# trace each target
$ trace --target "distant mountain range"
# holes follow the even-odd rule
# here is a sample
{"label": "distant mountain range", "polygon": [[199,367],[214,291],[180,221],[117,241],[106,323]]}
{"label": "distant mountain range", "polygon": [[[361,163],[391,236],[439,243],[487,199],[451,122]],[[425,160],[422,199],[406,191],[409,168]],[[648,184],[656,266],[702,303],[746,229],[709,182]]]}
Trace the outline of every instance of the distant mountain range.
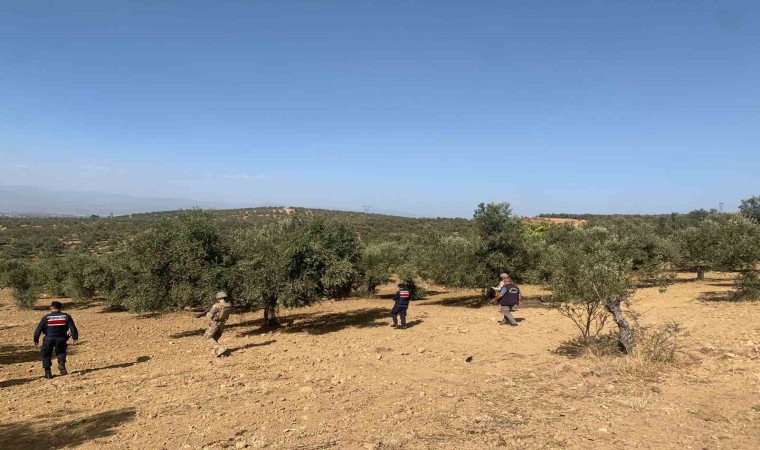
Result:
{"label": "distant mountain range", "polygon": [[[287,206],[301,206],[299,205],[283,205],[271,203],[256,205],[234,204],[219,202],[202,201],[184,198],[140,197],[118,194],[78,191],[55,191],[29,186],[0,186],[0,216],[11,217],[21,217],[26,216],[45,217],[56,216],[60,217],[97,215],[101,216],[130,214],[198,208],[209,209],[220,209]],[[397,211],[373,209],[372,213],[408,217],[416,217],[415,215]]]}
{"label": "distant mountain range", "polygon": [[111,214],[122,215],[145,212],[198,208],[217,209],[233,207],[223,203],[207,202],[181,198],[167,198],[135,197],[126,195],[89,192],[63,191],[52,191],[34,187],[20,186],[0,186],[0,214],[8,216],[84,216],[95,215],[106,216]]}

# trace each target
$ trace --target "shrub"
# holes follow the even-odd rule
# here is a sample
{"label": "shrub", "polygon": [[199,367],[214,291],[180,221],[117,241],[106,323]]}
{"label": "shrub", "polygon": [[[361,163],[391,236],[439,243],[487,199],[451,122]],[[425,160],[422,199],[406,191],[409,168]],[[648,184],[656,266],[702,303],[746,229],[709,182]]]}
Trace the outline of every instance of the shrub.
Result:
{"label": "shrub", "polygon": [[4,287],[11,288],[12,296],[18,305],[25,308],[31,308],[35,303],[39,294],[39,273],[34,265],[31,263],[15,260],[3,262],[0,268],[0,287]]}
{"label": "shrub", "polygon": [[760,279],[757,272],[752,270],[741,273],[735,284],[735,291],[731,293],[730,298],[732,300],[738,301],[743,300],[760,300]]}

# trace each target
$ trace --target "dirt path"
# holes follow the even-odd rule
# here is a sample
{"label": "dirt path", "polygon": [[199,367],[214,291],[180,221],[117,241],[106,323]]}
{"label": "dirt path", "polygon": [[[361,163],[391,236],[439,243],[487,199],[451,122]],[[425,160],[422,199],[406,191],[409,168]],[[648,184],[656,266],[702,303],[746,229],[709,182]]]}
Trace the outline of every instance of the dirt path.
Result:
{"label": "dirt path", "polygon": [[[280,312],[286,326],[271,332],[260,329],[259,313],[234,316],[221,342],[231,350],[230,357],[212,359],[202,339],[203,321],[187,313],[139,316],[123,312],[107,312],[98,304],[69,307],[83,335],[79,345],[71,347],[70,376],[41,380],[37,351],[30,345],[32,331],[43,311],[22,311],[12,306],[7,293],[0,293],[0,395],[0,448],[309,448],[427,449],[637,447],[641,448],[756,449],[760,435],[760,304],[709,301],[729,289],[728,277],[709,273],[706,282],[678,282],[662,295],[655,289],[641,289],[634,300],[645,324],[681,323],[690,333],[683,364],[655,378],[608,370],[621,358],[570,357],[555,353],[562,343],[576,335],[571,322],[531,301],[515,315],[522,320],[518,328],[498,326],[496,307],[484,305],[470,292],[440,293],[410,306],[410,328],[402,332],[389,328],[390,299],[330,301],[308,308]],[[538,287],[524,286],[527,297],[541,295]]]}

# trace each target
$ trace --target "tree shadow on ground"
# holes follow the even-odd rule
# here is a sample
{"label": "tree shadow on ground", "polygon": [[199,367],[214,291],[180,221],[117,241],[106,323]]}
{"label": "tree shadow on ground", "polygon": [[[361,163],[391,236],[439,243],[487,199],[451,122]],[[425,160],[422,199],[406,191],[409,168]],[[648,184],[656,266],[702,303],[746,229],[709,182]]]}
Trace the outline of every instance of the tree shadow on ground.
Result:
{"label": "tree shadow on ground", "polygon": [[100,314],[115,313],[124,313],[129,312],[128,308],[122,305],[106,305],[104,308],[99,311],[96,312]]}
{"label": "tree shadow on ground", "polygon": [[558,348],[551,352],[557,355],[567,357],[572,359],[581,357],[587,354],[608,354],[606,355],[620,354],[617,341],[612,334],[604,334],[596,337],[585,340],[579,336],[570,340],[562,342]]}
{"label": "tree shadow on ground", "polygon": [[731,297],[731,291],[710,291],[708,292],[704,292],[699,295],[698,300],[702,302],[735,302]]}
{"label": "tree shadow on ground", "polygon": [[[87,369],[70,373],[74,375],[85,375],[89,373],[105,370],[131,367],[137,364],[149,361],[151,358],[148,356],[141,356],[134,362],[116,364],[99,368]],[[38,376],[20,379],[13,379],[0,382],[0,388],[3,388],[22,385],[36,380],[40,380],[42,376]],[[37,360],[40,354],[36,353]],[[0,448],[4,448],[1,445]],[[54,361],[53,360],[55,366],[55,359]]]}
{"label": "tree shadow on ground", "polygon": [[135,318],[143,320],[146,319],[160,318],[162,317],[167,313],[165,312],[153,312],[151,313],[146,313],[138,314]]}
{"label": "tree shadow on ground", "polygon": [[[168,337],[174,339],[178,339],[196,336],[202,336],[205,332],[207,328],[206,327],[198,329],[190,330],[173,334]],[[263,319],[255,319],[253,320],[248,320],[236,323],[230,324],[229,323],[225,325],[225,330],[234,328],[252,326],[258,325],[262,327]]]}
{"label": "tree shadow on ground", "polygon": [[349,312],[321,314],[303,314],[289,315],[280,321],[284,324],[276,327],[267,327],[263,326],[240,334],[244,336],[255,335],[272,331],[280,333],[297,333],[304,332],[314,335],[320,335],[338,331],[347,328],[362,328],[377,327],[387,325],[377,320],[386,317],[390,320],[390,308],[368,308]]}
{"label": "tree shadow on ground", "polygon": [[452,297],[435,300],[423,301],[419,304],[424,305],[448,306],[450,307],[463,307],[477,309],[493,305],[481,295],[473,294],[475,295],[469,295],[456,297]]}
{"label": "tree shadow on ground", "polygon": [[25,363],[37,361],[40,359],[40,352],[27,346],[22,346],[2,345],[0,348],[0,365],[4,365],[21,363]]}
{"label": "tree shadow on ground", "polygon": [[[422,305],[431,305],[453,307],[462,307],[476,309],[487,307],[494,307],[498,306],[485,299],[483,296],[475,294],[466,296],[447,298],[423,302]],[[550,308],[547,304],[543,302],[540,296],[533,296],[531,297],[524,297],[521,304],[518,309],[545,308]]]}
{"label": "tree shadow on ground", "polygon": [[98,368],[89,369],[85,369],[80,371],[73,372],[73,374],[80,375],[84,375],[95,372],[105,370],[124,368],[132,367],[134,365],[147,362],[151,360],[151,356],[140,356],[133,362],[123,363],[106,366]]}
{"label": "tree shadow on ground", "polygon": [[38,420],[31,423],[6,423],[0,424],[0,448],[29,449],[41,449],[74,447],[96,439],[114,435],[117,427],[134,420],[136,413],[135,408],[131,407],[101,413],[71,421],[60,422],[51,426],[49,420]]}
{"label": "tree shadow on ground", "polygon": [[717,282],[715,283],[708,283],[709,286],[718,287],[733,287],[737,284],[734,282]]}
{"label": "tree shadow on ground", "polygon": [[[4,388],[22,385],[42,378],[41,374],[40,376],[26,378],[20,379],[15,379],[7,380],[0,382],[0,388]],[[0,448],[4,448],[1,445]]]}
{"label": "tree shadow on ground", "polygon": [[258,343],[251,343],[238,347],[228,349],[225,353],[227,355],[231,355],[236,352],[247,349],[257,347],[269,345],[278,341],[275,340],[269,340],[264,342]]}

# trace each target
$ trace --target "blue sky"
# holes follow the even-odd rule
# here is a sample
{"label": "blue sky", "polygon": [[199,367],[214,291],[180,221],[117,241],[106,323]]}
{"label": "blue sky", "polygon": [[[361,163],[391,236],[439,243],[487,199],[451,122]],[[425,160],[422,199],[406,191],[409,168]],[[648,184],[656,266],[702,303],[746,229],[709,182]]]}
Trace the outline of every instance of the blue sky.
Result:
{"label": "blue sky", "polygon": [[356,1],[24,1],[0,2],[0,184],[149,196],[182,197],[241,205],[267,203],[351,209],[366,205],[421,215],[470,216],[478,202],[509,201],[522,216],[546,212],[667,212],[716,207],[721,201],[734,210],[740,199],[760,194],[760,11],[757,1]]}

